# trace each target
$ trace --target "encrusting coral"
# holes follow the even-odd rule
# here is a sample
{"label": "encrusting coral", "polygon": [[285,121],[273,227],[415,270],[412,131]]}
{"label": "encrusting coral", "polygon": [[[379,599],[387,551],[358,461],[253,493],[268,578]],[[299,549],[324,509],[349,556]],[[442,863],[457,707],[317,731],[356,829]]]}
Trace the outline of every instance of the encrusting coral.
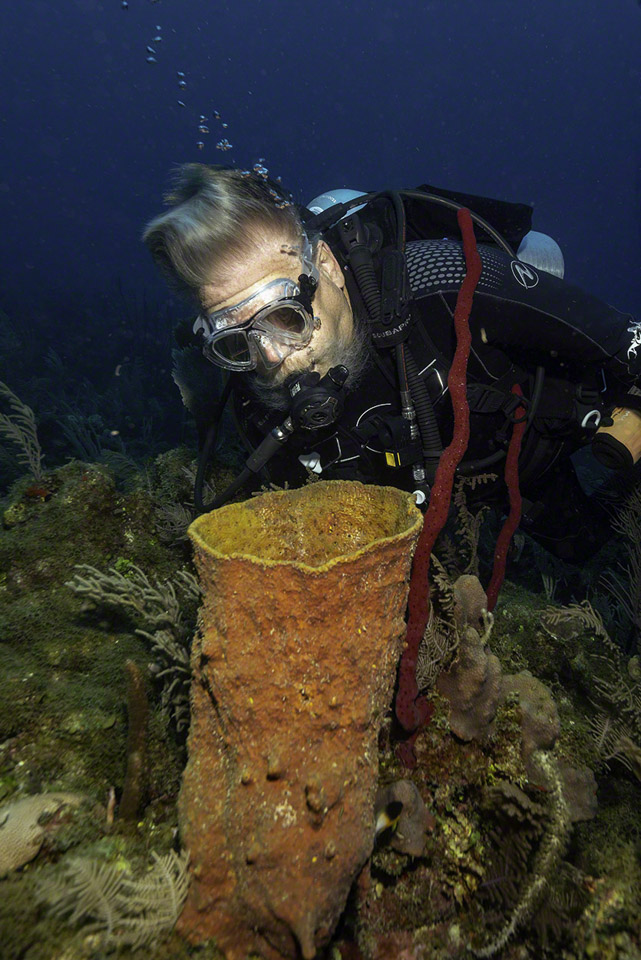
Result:
{"label": "encrusting coral", "polygon": [[500,700],[501,690],[501,668],[497,658],[489,649],[487,642],[491,628],[491,621],[487,612],[487,599],[478,578],[472,575],[463,575],[456,580],[453,586],[454,606],[454,620],[457,627],[458,641],[456,658],[448,670],[441,673],[436,684],[436,690],[450,702],[450,725],[453,732],[463,740],[482,739],[487,736]]}
{"label": "encrusting coral", "polygon": [[0,808],[0,879],[8,873],[25,865],[37,855],[43,843],[47,829],[47,818],[51,818],[66,807],[75,806],[82,802],[83,797],[76,793],[45,793],[33,795],[16,800]]}

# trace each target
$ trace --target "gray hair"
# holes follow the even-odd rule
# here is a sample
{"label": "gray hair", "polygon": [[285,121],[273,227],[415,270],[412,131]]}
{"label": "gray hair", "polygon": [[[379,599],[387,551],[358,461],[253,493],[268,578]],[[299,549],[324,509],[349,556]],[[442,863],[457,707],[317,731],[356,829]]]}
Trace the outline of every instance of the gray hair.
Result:
{"label": "gray hair", "polygon": [[198,289],[210,283],[225,283],[252,249],[275,237],[290,244],[299,245],[303,229],[296,207],[290,203],[286,193],[277,191],[274,186],[253,172],[196,163],[180,165],[175,173],[173,187],[163,200],[172,208],[151,220],[144,229],[142,239],[168,283],[175,291],[190,298],[196,296]]}

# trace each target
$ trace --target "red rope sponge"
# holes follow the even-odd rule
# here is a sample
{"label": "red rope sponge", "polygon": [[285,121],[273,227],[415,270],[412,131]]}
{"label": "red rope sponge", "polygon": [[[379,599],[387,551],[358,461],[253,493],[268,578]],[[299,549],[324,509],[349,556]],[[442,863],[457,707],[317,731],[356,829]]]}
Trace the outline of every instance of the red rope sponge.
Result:
{"label": "red rope sponge", "polygon": [[[509,513],[498,536],[495,551],[492,575],[486,592],[489,612],[493,611],[505,576],[507,553],[512,537],[520,522],[522,501],[519,484],[518,463],[522,440],[526,427],[526,409],[520,405],[515,411],[513,428],[506,458],[504,474],[509,496]],[[518,396],[524,396],[518,383],[512,387],[512,393]]]}
{"label": "red rope sponge", "polygon": [[[466,268],[466,273],[458,294],[454,316],[454,324],[457,342],[454,356],[448,376],[448,383],[454,415],[453,439],[441,455],[424,522],[415,553],[410,580],[406,642],[399,669],[399,680],[395,707],[396,717],[406,732],[413,733],[430,717],[431,709],[425,698],[419,698],[416,676],[418,650],[426,628],[429,612],[429,585],[428,576],[431,553],[436,540],[448,517],[455,471],[465,452],[469,439],[469,408],[467,400],[467,366],[471,345],[469,322],[474,293],[481,274],[482,264],[474,236],[473,223],[469,210],[461,208],[456,215],[462,234]],[[415,764],[412,738],[399,746],[399,754],[408,767]]]}

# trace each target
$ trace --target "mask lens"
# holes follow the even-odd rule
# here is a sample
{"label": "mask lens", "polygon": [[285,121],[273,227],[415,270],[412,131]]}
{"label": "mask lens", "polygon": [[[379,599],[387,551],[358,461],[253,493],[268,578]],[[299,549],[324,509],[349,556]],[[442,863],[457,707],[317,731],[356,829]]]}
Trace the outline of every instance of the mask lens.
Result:
{"label": "mask lens", "polygon": [[247,337],[244,331],[235,333],[230,331],[228,334],[217,339],[214,345],[214,352],[224,361],[235,364],[245,364],[251,361],[251,357]]}
{"label": "mask lens", "polygon": [[289,307],[282,307],[271,312],[264,319],[265,326],[269,325],[276,331],[281,331],[299,336],[306,332],[306,321],[304,316],[299,311]]}

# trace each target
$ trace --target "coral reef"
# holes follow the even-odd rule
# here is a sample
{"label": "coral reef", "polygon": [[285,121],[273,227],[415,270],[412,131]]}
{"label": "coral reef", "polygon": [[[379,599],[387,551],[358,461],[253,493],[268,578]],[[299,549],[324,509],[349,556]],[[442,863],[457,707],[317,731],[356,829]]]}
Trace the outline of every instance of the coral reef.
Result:
{"label": "coral reef", "polygon": [[150,580],[143,570],[132,562],[121,562],[122,571],[116,567],[104,572],[89,564],[76,565],[73,578],[65,584],[90,605],[97,607],[110,607],[131,616],[147,629],[138,628],[135,633],[147,639],[157,658],[153,668],[154,675],[163,681],[162,707],[173,717],[178,731],[188,726],[189,651],[195,623],[195,605],[200,595],[197,581],[189,571],[179,569],[170,578]]}
{"label": "coral reef", "polygon": [[[483,615],[484,596],[474,578],[452,582],[432,555],[430,596],[433,615],[421,649],[432,720],[415,738],[416,765],[409,780],[395,753],[397,728],[383,705],[371,728],[379,733],[355,774],[372,786],[367,803],[351,811],[350,787],[334,807],[320,777],[300,799],[314,837],[343,805],[339,843],[353,830],[368,838],[363,869],[355,880],[334,933],[317,960],[448,960],[500,946],[493,956],[508,960],[639,960],[641,953],[640,699],[638,658],[625,651],[628,628],[622,613],[591,592],[592,602],[550,607],[550,596],[580,597],[580,579],[534,555],[526,542],[524,555],[532,590],[505,582],[493,624]],[[85,802],[24,818],[20,833],[32,859],[15,858],[0,884],[0,951],[4,960],[86,960],[112,950],[142,960],[229,960],[214,940],[191,944],[184,929],[169,931],[185,886],[175,862],[179,843],[177,801],[185,759],[184,742],[166,712],[187,727],[187,701],[180,698],[192,674],[188,654],[198,601],[188,556],[176,529],[163,540],[157,521],[158,506],[189,503],[191,454],[183,448],[165,454],[124,486],[111,467],[76,462],[48,472],[40,483],[27,475],[16,482],[1,507],[0,568],[0,847],[18,821],[5,815],[55,795],[84,796]],[[305,680],[282,691],[302,722],[337,691],[314,674],[318,635],[307,631],[291,655]],[[287,787],[295,724],[252,715],[246,726],[228,728],[249,746],[261,730],[273,740],[270,773],[284,776],[262,783],[275,793]],[[279,650],[268,630],[251,654],[259,694],[292,665],[277,663]],[[90,889],[103,893],[102,881],[121,898],[121,910],[92,908],[69,923]],[[100,598],[101,575],[150,603],[147,608]],[[209,705],[226,675],[214,660],[197,664]],[[255,787],[241,781],[225,810],[225,831],[240,832],[243,792]],[[359,677],[376,678],[362,633],[352,666]],[[447,572],[463,571],[475,557],[474,530],[460,558],[448,557]],[[470,693],[466,717],[437,690],[450,682],[454,701],[460,690]],[[337,625],[358,589],[347,579],[340,584]],[[287,857],[295,866],[297,833],[277,822]],[[97,588],[93,600],[64,586],[79,573]],[[183,890],[179,896],[153,871],[158,857]],[[212,870],[225,869],[226,840],[212,844]],[[50,880],[61,911],[47,911],[39,894]],[[477,554],[484,577],[491,559],[493,535]],[[137,905],[162,900],[156,919]],[[42,411],[42,395],[25,392],[35,411]],[[44,442],[50,464],[53,435],[45,423]],[[388,821],[374,839],[381,803]],[[333,870],[341,851],[337,840],[327,864]],[[331,759],[354,752],[353,737]],[[125,821],[129,793],[137,816]],[[329,705],[324,720],[331,725],[338,709]],[[500,664],[498,702],[492,670]],[[127,660],[136,666],[129,692]],[[238,602],[256,589],[251,578]],[[550,578],[546,594],[539,570]]]}
{"label": "coral reef", "polygon": [[[590,743],[590,720],[565,697],[559,709],[547,686],[532,675],[549,652],[541,603],[537,610],[531,599],[507,600],[494,623],[492,646],[500,651],[499,683],[484,689],[484,669],[491,655],[487,646],[489,622],[484,618],[483,592],[471,579],[450,588],[451,606],[445,603],[448,619],[460,632],[456,657],[449,670],[452,702],[432,691],[433,718],[416,739],[417,766],[412,777],[434,821],[421,856],[403,857],[390,840],[372,855],[369,877],[359,884],[357,902],[357,937],[362,956],[368,960],[399,956],[414,960],[465,956],[472,947],[479,955],[518,958],[558,957],[563,944],[568,959],[596,955],[594,947],[607,937],[605,921],[588,946],[584,935],[574,938],[579,952],[572,953],[570,929],[588,930],[595,882],[584,854],[577,858],[576,845],[582,850],[599,817],[593,771],[576,761],[595,759]],[[627,884],[618,886],[621,949],[634,957],[641,954],[629,892],[634,872],[626,865]],[[459,691],[478,690],[478,714],[457,734],[459,715],[457,697]],[[381,777],[392,784],[400,771],[392,751],[382,743]],[[547,668],[553,675],[575,648],[556,645]],[[572,824],[578,824],[579,836],[568,846]],[[504,672],[506,663],[520,668],[515,674]],[[467,657],[469,646],[480,656]],[[602,682],[593,677],[593,690]],[[536,656],[529,664],[525,654]]]}
{"label": "coral reef", "polygon": [[71,793],[43,793],[22,798],[0,807],[0,879],[8,873],[25,865],[37,855],[43,843],[46,830],[51,830],[50,819],[66,807],[78,805],[82,800],[82,796]]}
{"label": "coral reef", "polygon": [[[143,676],[148,675],[149,643],[119,611],[83,609],[83,601],[64,586],[78,563],[125,568],[130,563],[153,570],[162,580],[186,562],[180,553],[158,544],[153,519],[153,504],[141,490],[122,493],[105,467],[74,463],[47,474],[48,498],[30,497],[31,477],[18,481],[2,505],[3,516],[18,520],[5,526],[0,535],[0,648],[0,801],[7,806],[40,803],[38,795],[45,794],[45,810],[50,809],[50,794],[83,796],[87,802],[41,818],[42,842],[33,859],[0,880],[0,941],[3,960],[51,960],[53,943],[68,958],[86,956],[81,934],[37,908],[34,880],[69,852],[130,868],[133,875],[139,872],[152,850],[163,857],[174,847],[177,822],[175,804],[183,760],[181,749],[160,709],[160,691],[152,676],[146,739],[147,771],[145,799],[135,824],[125,826],[117,809],[126,781],[128,728],[125,662],[134,661]],[[9,848],[8,821],[0,832],[0,846],[6,854]],[[116,801],[110,825],[108,816],[110,796]],[[179,940],[169,955],[182,956]],[[34,817],[44,812],[40,805]]]}
{"label": "coral reef", "polygon": [[187,853],[171,851],[162,858],[152,851],[153,865],[143,876],[133,877],[119,866],[79,857],[66,857],[53,876],[48,873],[39,880],[37,895],[40,901],[46,904],[52,916],[66,917],[70,924],[84,923],[84,934],[92,937],[93,946],[106,949],[125,946],[136,948],[146,945],[154,946],[172,930],[182,909],[188,891]]}

